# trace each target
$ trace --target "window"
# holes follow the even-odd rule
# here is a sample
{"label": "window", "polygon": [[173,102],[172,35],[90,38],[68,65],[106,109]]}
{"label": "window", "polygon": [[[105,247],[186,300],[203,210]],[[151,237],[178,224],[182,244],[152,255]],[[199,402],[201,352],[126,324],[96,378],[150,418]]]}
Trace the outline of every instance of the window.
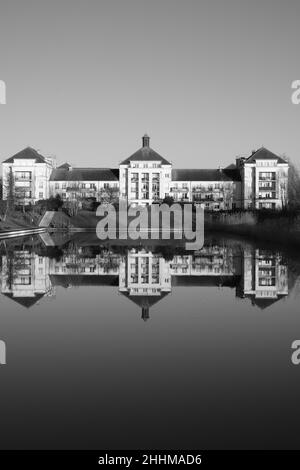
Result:
{"label": "window", "polygon": [[43,199],[43,192],[39,192],[39,199]]}
{"label": "window", "polygon": [[110,188],[109,187],[109,183],[104,183],[103,187],[106,189]]}
{"label": "window", "polygon": [[59,189],[60,186],[59,183],[55,183],[55,189]]}

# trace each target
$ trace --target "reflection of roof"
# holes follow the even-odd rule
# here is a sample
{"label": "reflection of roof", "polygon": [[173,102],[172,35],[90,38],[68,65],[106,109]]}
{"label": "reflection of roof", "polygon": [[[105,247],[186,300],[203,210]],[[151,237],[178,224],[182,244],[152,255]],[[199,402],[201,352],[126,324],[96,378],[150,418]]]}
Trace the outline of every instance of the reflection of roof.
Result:
{"label": "reflection of roof", "polygon": [[236,169],[228,168],[223,169],[172,169],[172,181],[241,181],[241,177],[239,171]]}
{"label": "reflection of roof", "polygon": [[172,286],[201,286],[206,287],[213,286],[236,287],[240,280],[240,276],[236,275],[223,275],[225,276],[219,275],[214,276],[206,275],[177,275],[172,277]]}
{"label": "reflection of roof", "polygon": [[50,275],[50,278],[52,285],[61,286],[66,288],[70,286],[102,286],[107,285],[116,286],[118,285],[119,275]]}
{"label": "reflection of roof", "polygon": [[279,295],[277,296],[279,297],[270,299],[268,298],[258,298],[252,297],[251,299],[252,305],[256,305],[258,307],[262,310],[263,310],[269,307],[273,304],[280,300],[285,296],[283,295]]}
{"label": "reflection of roof", "polygon": [[35,294],[35,296],[31,297],[15,297],[10,293],[6,293],[2,294],[4,295],[9,298],[10,298],[21,305],[27,308],[30,308],[44,296],[44,294]]}
{"label": "reflection of roof", "polygon": [[250,156],[246,159],[246,163],[251,163],[256,161],[257,160],[277,160],[279,164],[280,163],[287,163],[283,158],[278,156],[270,151],[264,147],[262,147],[256,151]]}
{"label": "reflection of roof", "polygon": [[123,295],[129,299],[142,308],[142,318],[146,321],[149,317],[149,308],[165,297],[169,293],[167,292],[163,292],[158,296],[148,296],[144,295],[140,296],[136,295],[129,295],[128,292],[121,292]]}
{"label": "reflection of roof", "polygon": [[60,167],[53,170],[50,177],[50,181],[119,181],[119,169],[101,168],[74,168],[69,171],[68,166],[64,165]]}
{"label": "reflection of roof", "polygon": [[170,165],[171,163],[148,146],[146,146],[141,148],[132,155],[124,160],[121,164],[129,164],[131,160],[132,161],[159,161],[164,165]]}
{"label": "reflection of roof", "polygon": [[9,158],[4,161],[3,163],[13,163],[14,159],[33,159],[38,163],[46,163],[45,158],[41,155],[34,149],[30,147],[28,147]]}

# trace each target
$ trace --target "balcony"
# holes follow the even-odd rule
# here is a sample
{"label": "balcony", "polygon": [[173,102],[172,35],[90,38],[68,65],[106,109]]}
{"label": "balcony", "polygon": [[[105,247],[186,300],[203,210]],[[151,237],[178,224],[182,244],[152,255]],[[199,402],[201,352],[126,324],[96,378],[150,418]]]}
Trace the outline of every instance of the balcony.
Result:
{"label": "balcony", "polygon": [[259,181],[268,181],[273,182],[271,181],[276,181],[276,175],[272,175],[268,176],[259,176]]}

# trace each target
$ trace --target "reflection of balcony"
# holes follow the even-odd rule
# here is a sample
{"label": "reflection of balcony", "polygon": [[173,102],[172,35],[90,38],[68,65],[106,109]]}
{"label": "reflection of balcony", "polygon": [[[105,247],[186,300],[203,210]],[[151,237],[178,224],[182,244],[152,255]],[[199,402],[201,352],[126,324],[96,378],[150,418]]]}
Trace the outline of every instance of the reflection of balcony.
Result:
{"label": "reflection of balcony", "polygon": [[261,176],[259,177],[259,181],[268,181],[273,182],[271,181],[276,181],[276,175],[272,175],[271,177],[269,176],[264,176],[266,177]]}
{"label": "reflection of balcony", "polygon": [[14,181],[17,182],[32,182],[32,178],[31,176],[27,177],[21,177],[15,176]]}
{"label": "reflection of balcony", "polygon": [[271,195],[266,193],[267,194],[260,194],[258,197],[259,200],[265,200],[272,199],[276,199],[276,193],[272,193]]}
{"label": "reflection of balcony", "polygon": [[276,189],[276,185],[275,183],[272,183],[268,184],[268,186],[263,185],[259,185],[259,191],[275,191]]}
{"label": "reflection of balcony", "polygon": [[190,190],[186,187],[182,187],[178,188],[174,187],[171,187],[170,190],[172,192],[187,192]]}

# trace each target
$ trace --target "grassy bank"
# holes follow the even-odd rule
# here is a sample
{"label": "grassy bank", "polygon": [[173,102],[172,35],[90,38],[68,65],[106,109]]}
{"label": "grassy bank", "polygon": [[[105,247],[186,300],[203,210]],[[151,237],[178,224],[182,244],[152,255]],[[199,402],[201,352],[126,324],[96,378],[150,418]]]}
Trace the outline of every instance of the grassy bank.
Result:
{"label": "grassy bank", "polygon": [[[207,232],[212,231],[222,233],[226,233],[250,238],[254,240],[258,240],[300,247],[300,215],[296,214],[275,212],[265,213],[259,212],[211,213],[205,213],[205,229]],[[74,216],[70,217],[64,216],[67,220],[63,220],[62,225],[78,228],[95,229],[100,219],[95,212],[85,210],[81,210]]]}
{"label": "grassy bank", "polygon": [[24,213],[18,212],[13,212],[7,216],[5,220],[1,219],[0,222],[0,232],[2,232],[27,228],[34,228],[38,227],[39,216],[33,213],[29,212]]}

